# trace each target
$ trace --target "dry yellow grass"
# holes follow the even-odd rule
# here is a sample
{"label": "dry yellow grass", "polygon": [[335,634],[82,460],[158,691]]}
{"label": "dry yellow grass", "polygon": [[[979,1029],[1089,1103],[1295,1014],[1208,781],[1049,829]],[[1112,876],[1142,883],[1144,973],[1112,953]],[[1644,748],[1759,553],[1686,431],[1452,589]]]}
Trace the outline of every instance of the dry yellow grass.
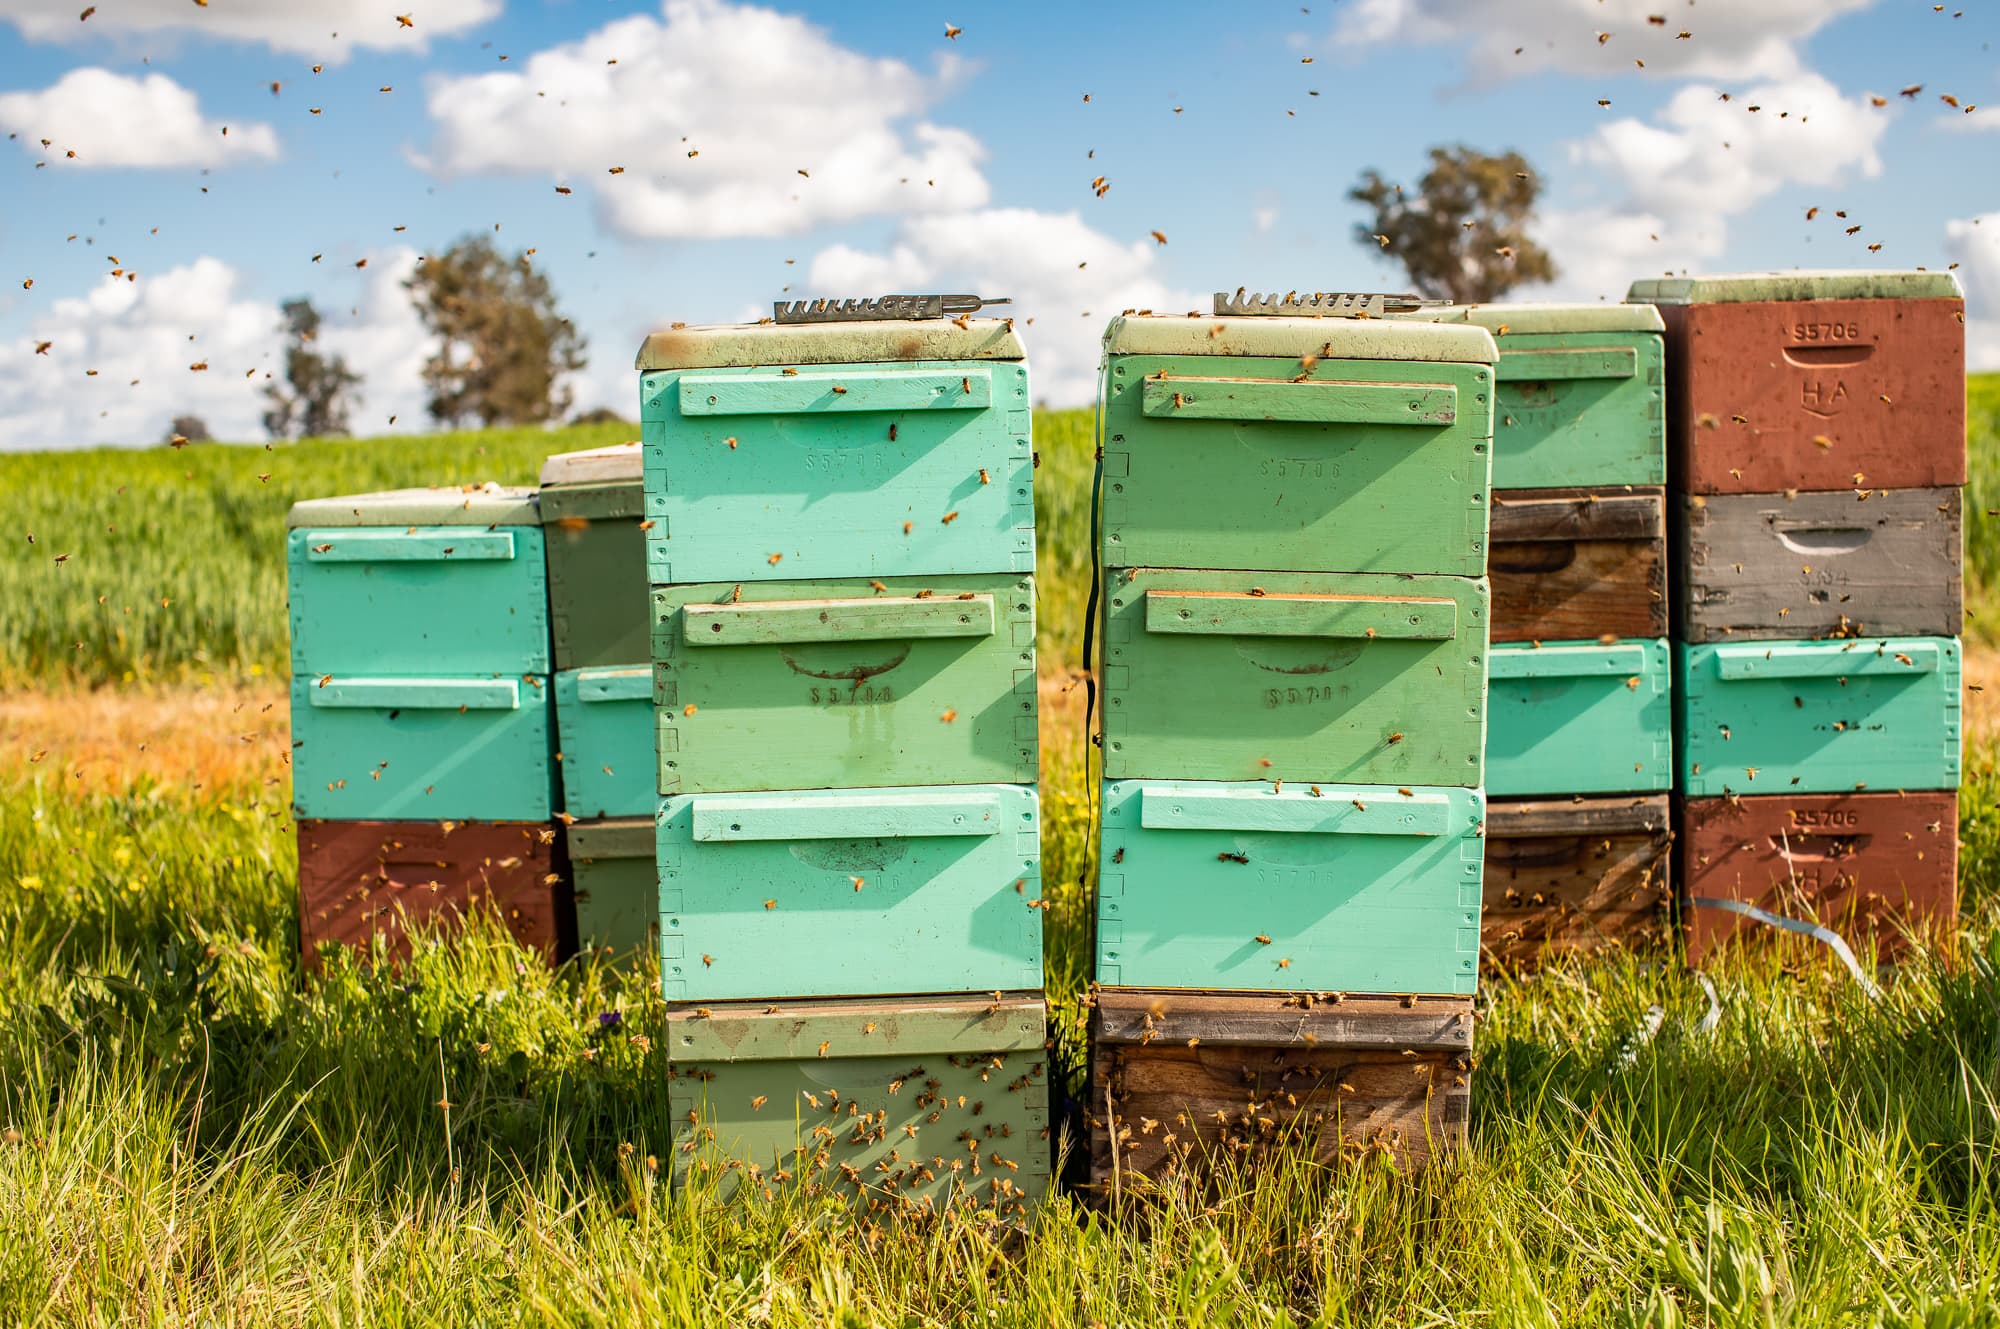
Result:
{"label": "dry yellow grass", "polygon": [[247,686],[17,689],[0,696],[0,769],[18,778],[46,772],[58,773],[80,793],[116,792],[145,781],[191,790],[283,783],[289,748],[288,697],[282,682]]}

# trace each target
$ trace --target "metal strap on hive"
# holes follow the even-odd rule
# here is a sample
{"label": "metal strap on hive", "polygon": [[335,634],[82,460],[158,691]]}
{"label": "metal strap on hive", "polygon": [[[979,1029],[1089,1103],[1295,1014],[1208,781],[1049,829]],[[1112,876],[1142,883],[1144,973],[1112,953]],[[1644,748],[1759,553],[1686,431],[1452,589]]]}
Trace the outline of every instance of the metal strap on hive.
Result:
{"label": "metal strap on hive", "polygon": [[876,320],[907,320],[958,317],[975,313],[988,305],[1012,303],[1009,298],[988,298],[965,294],[892,294],[876,298],[820,299],[773,302],[774,320],[780,324],[790,324]]}
{"label": "metal strap on hive", "polygon": [[1413,294],[1318,292],[1303,294],[1295,291],[1282,294],[1247,293],[1240,286],[1234,294],[1215,292],[1213,311],[1216,316],[1368,317],[1409,311],[1428,306],[1445,305],[1450,301],[1426,299]]}

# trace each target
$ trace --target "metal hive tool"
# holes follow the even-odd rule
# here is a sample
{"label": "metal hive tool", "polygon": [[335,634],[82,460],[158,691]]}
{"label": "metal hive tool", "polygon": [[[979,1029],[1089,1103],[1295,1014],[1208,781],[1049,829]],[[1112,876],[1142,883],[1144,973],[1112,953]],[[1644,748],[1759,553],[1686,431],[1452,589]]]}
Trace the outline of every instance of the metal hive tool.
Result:
{"label": "metal hive tool", "polygon": [[1450,303],[1442,300],[1432,300],[1409,294],[1327,292],[1271,294],[1245,292],[1245,288],[1238,288],[1234,294],[1215,292],[1213,311],[1216,316],[1370,317]]}
{"label": "metal hive tool", "polygon": [[1010,298],[988,298],[966,294],[893,294],[874,298],[820,299],[773,302],[774,320],[780,324],[791,324],[872,320],[909,320],[964,316],[976,313],[986,306],[1011,303]]}

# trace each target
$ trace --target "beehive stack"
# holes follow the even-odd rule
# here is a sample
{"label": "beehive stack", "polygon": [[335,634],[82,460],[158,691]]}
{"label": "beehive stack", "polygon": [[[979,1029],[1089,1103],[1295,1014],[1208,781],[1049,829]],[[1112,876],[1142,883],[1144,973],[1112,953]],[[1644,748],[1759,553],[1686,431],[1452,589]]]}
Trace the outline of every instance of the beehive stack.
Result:
{"label": "beehive stack", "polygon": [[1677,834],[1690,954],[1697,961],[1729,942],[1763,944],[1780,935],[1747,920],[1742,906],[1829,926],[1853,943],[1893,956],[1905,931],[1948,937],[1956,910],[1956,837],[1960,734],[1960,487],[1965,479],[1963,301],[1950,274],[1914,272],[1796,273],[1641,280],[1628,298],[1658,304],[1665,319],[1669,368],[1668,412],[1676,569],[1676,690],[1681,721]]}
{"label": "beehive stack", "polygon": [[1495,345],[1485,329],[1345,318],[1138,316],[1115,319],[1106,333],[1102,388],[1102,796],[1092,1080],[1088,1102],[1094,1188],[1107,1193],[1138,1175],[1163,1176],[1205,1145],[1252,1159],[1274,1141],[1300,1135],[1325,1154],[1374,1143],[1416,1159],[1463,1136],[1478,959],[1488,603],[1486,548]]}
{"label": "beehive stack", "polygon": [[543,542],[534,490],[483,487],[402,491],[299,502],[289,513],[288,564],[292,667],[293,798],[299,838],[301,950],[309,967],[324,940],[364,945],[379,931],[400,952],[405,919],[447,915],[475,906],[494,908],[517,938],[555,959],[567,948],[571,925],[552,818],[556,780],[551,754],[550,658]]}
{"label": "beehive stack", "polygon": [[941,319],[672,329],[649,338],[639,357],[657,730],[659,910],[677,1175],[732,1188],[804,1182],[879,1209],[969,1202],[1017,1216],[1045,1187],[1050,1164],[1040,918],[1030,398],[1022,349],[1009,321]]}
{"label": "beehive stack", "polygon": [[1492,522],[1493,641],[1487,746],[1487,831],[1483,948],[1491,964],[1519,973],[1555,956],[1651,945],[1666,939],[1672,887],[1668,867],[1672,732],[1665,511],[1665,377],[1660,316],[1650,305],[1467,305],[1424,310],[1406,317],[1486,327],[1498,343]]}
{"label": "beehive stack", "polygon": [[541,470],[540,510],[547,550],[555,709],[563,804],[564,837],[572,872],[578,946],[606,952],[617,962],[657,963],[658,885],[654,857],[654,813],[657,804],[652,697],[650,601],[643,522],[644,500],[640,444],[630,443],[549,457]]}

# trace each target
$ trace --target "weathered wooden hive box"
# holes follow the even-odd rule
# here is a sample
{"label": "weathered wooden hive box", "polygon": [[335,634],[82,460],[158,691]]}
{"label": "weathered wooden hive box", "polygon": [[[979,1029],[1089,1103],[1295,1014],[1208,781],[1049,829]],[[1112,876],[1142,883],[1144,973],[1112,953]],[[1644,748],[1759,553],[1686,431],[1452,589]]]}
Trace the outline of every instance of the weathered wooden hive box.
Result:
{"label": "weathered wooden hive box", "polygon": [[651,815],[642,817],[573,822],[565,828],[579,943],[609,954],[616,962],[651,968],[658,964],[658,878],[655,862],[656,825]]}
{"label": "weathered wooden hive box", "polygon": [[657,804],[652,665],[642,661],[622,666],[597,666],[561,671],[554,681],[564,806],[570,816],[585,819],[648,816]]}
{"label": "weathered wooden hive box", "polygon": [[1950,944],[1956,920],[1958,803],[1955,791],[1814,796],[1800,794],[1685,800],[1678,812],[1678,851],[1683,866],[1685,923],[1689,958],[1697,963],[1730,946],[1798,945],[1816,950],[1819,943],[1777,932],[1739,915],[1702,904],[1702,900],[1741,902],[1790,918],[1815,921],[1833,929],[1857,950],[1872,947],[1881,959],[1905,954],[1910,937],[1932,944]]}
{"label": "weathered wooden hive box", "polygon": [[1492,485],[1495,490],[1656,487],[1665,483],[1666,453],[1663,326],[1659,312],[1646,304],[1523,304],[1452,306],[1414,311],[1397,317],[1486,328],[1494,337],[1497,349]]}
{"label": "weathered wooden hive box", "polygon": [[1795,272],[1652,278],[1633,283],[1627,299],[1658,305],[1666,329],[1670,471],[1676,490],[1698,495],[1959,486],[1965,482],[1964,301],[1957,279],[1948,272],[1875,271]]}
{"label": "weathered wooden hive box", "polygon": [[1667,640],[1603,642],[1589,641],[1507,644],[1494,647],[1490,659],[1485,791],[1495,797],[1641,792],[1671,788],[1673,711],[1670,695],[1672,668]]}
{"label": "weathered wooden hive box", "polygon": [[554,666],[557,671],[642,664],[649,659],[650,634],[641,449],[637,442],[550,456],[541,468],[540,510],[546,545]]}
{"label": "weathered wooden hive box", "polygon": [[1034,570],[1030,398],[1023,350],[1008,319],[936,320],[678,328],[649,336],[639,355],[650,577],[653,584],[952,575]]}
{"label": "weathered wooden hive box", "polygon": [[1668,940],[1672,894],[1669,795],[1660,793],[1609,797],[1490,801],[1487,805],[1481,947],[1488,961],[1504,973],[1526,973],[1554,959],[1623,950],[1646,951],[1663,946]]}
{"label": "weathered wooden hive box", "polygon": [[1350,318],[1124,316],[1113,320],[1105,334],[1101,400],[1103,441],[1102,560],[1105,566],[1484,575],[1493,424],[1493,341],[1485,329]]}
{"label": "weathered wooden hive box", "polygon": [[674,1002],[1034,989],[1042,983],[1038,805],[1034,789],[1010,785],[692,795],[662,799],[657,830],[663,996]]}
{"label": "weathered wooden hive box", "polygon": [[1864,490],[1694,496],[1683,499],[1678,588],[1680,636],[1690,642],[1878,635],[1956,637],[1962,626],[1961,557],[1961,497],[1958,488]]}
{"label": "weathered wooden hive box", "polygon": [[1853,641],[1775,641],[1676,646],[1676,694],[1683,709],[1679,788],[1689,796],[1877,792],[1956,788],[1960,774],[1960,646],[1956,640],[1937,638],[1873,638]]}
{"label": "weathered wooden hive box", "polygon": [[1397,785],[1479,786],[1485,721],[1488,590],[1485,581],[1466,577],[1194,570],[1148,567],[1107,571],[1104,593],[1105,778],[1321,781]]}
{"label": "weathered wooden hive box", "polygon": [[1617,637],[1656,638],[1666,636],[1669,628],[1668,569],[1664,493],[1657,488],[1647,491],[1597,491],[1593,490],[1495,491],[1491,520],[1492,640],[1497,643]]}
{"label": "weathered wooden hive box", "polygon": [[534,490],[482,487],[401,491],[299,502],[289,512],[288,557],[295,815],[306,818],[545,820],[554,803],[549,632],[543,537]]}
{"label": "weathered wooden hive box", "polygon": [[842,1198],[871,1214],[975,1205],[1010,1219],[1024,1218],[1048,1188],[1051,1160],[1045,1008],[1039,995],[985,994],[971,996],[676,1008],[668,1014],[669,1108],[677,1130],[672,1156],[675,1181],[733,1193],[742,1188],[769,1195],[788,1185]]}
{"label": "weathered wooden hive box", "polygon": [[1288,991],[1315,990],[1471,994],[1477,982],[1484,800],[1473,789],[1453,788],[1125,780],[1104,785],[1096,940],[1098,981],[1126,987]]}

